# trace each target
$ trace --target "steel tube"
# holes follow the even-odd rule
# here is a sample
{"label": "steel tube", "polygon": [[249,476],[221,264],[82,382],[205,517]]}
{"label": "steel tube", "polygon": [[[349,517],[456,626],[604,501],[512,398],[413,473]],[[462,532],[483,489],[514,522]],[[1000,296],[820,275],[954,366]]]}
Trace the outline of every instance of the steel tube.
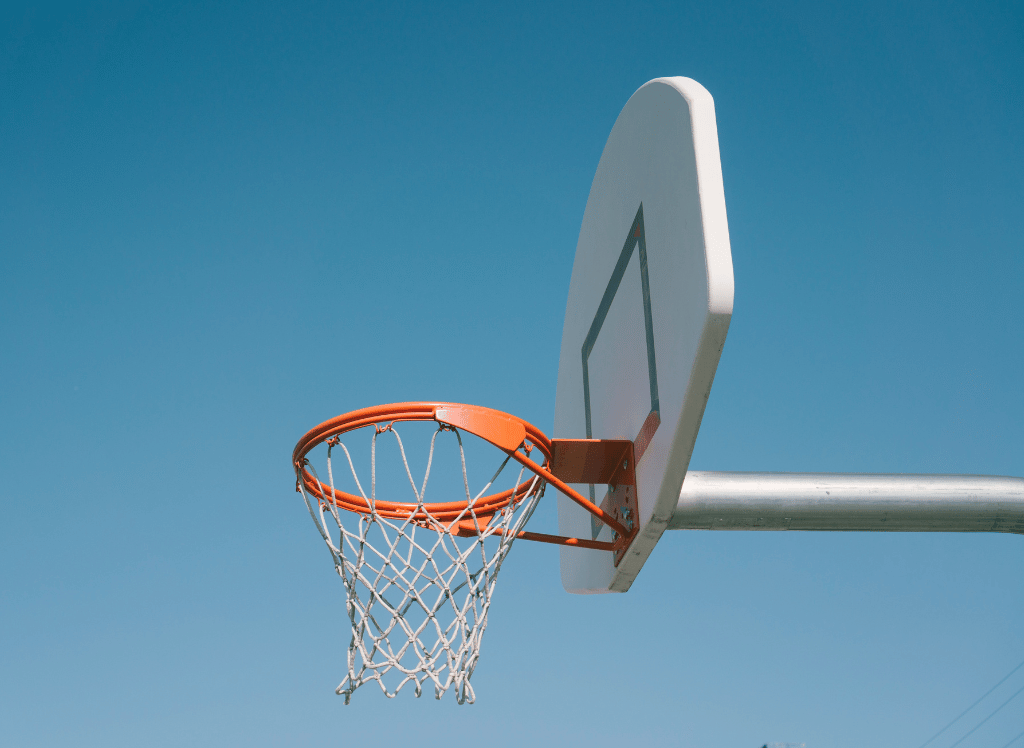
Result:
{"label": "steel tube", "polygon": [[720,472],[688,471],[668,529],[935,532],[1002,532],[1024,534],[1024,478],[995,476],[958,475],[791,473]]}

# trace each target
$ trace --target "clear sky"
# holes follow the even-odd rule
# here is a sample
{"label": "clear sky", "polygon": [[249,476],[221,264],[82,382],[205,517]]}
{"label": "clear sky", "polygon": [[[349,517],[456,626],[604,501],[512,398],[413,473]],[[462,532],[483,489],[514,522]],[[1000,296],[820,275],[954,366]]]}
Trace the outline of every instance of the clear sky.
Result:
{"label": "clear sky", "polygon": [[[629,594],[578,598],[562,592],[555,548],[518,543],[502,572],[469,708],[403,693],[392,702],[367,687],[346,708],[333,691],[345,671],[343,591],[297,494],[288,458],[299,435],[324,419],[357,407],[409,399],[447,399],[497,407],[551,429],[561,326],[579,223],[603,144],[622,105],[649,78],[681,74],[698,80],[715,96],[736,281],[735,313],[691,466],[696,469],[1024,474],[1024,7],[1019,3],[820,3],[444,4],[112,4],[92,8],[5,4],[0,13],[0,744],[12,746],[457,745],[625,744],[752,748],[777,740],[815,747],[918,746],[1024,659],[1024,536],[677,532],[666,535]],[[1024,694],[959,745],[999,748],[1024,729]],[[1024,684],[1023,668],[928,748],[946,748]],[[554,501],[543,502],[532,529],[555,529]]]}

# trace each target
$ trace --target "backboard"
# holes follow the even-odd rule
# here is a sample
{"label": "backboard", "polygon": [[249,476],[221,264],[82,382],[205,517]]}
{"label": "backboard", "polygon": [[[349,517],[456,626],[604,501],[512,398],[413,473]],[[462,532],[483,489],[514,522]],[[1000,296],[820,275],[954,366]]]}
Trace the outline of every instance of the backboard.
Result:
{"label": "backboard", "polygon": [[[630,439],[634,442],[640,532],[617,565],[611,552],[571,547],[561,549],[561,574],[564,587],[574,593],[626,592],[660,538],[676,506],[730,322],[733,304],[733,273],[713,98],[699,83],[684,77],[652,79],[633,94],[616,120],[601,157],[586,206],[571,277],[560,356],[554,425],[554,438]],[[563,535],[609,540],[611,530],[559,493],[559,529]],[[577,485],[573,487],[599,505],[610,487]]]}

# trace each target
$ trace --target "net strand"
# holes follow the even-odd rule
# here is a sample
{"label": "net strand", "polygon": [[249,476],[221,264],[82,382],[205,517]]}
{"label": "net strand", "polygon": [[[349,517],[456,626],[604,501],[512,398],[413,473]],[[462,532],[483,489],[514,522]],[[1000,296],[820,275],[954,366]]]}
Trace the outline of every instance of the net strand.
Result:
{"label": "net strand", "polygon": [[[351,635],[347,656],[347,674],[335,691],[349,704],[355,689],[374,681],[389,699],[411,683],[417,697],[426,685],[432,686],[436,699],[452,688],[459,704],[475,702],[475,695],[470,680],[479,658],[480,648],[498,572],[514,541],[535,510],[544,486],[536,474],[527,483],[528,490],[492,516],[478,514],[474,505],[486,495],[508,465],[512,455],[507,454],[488,483],[474,497],[470,490],[464,445],[459,430],[443,424],[432,434],[423,481],[418,487],[407,460],[405,446],[393,423],[374,427],[370,451],[370,491],[367,497],[348,448],[337,436],[327,442],[327,490],[312,465],[306,465],[321,496],[335,496],[334,448],[340,446],[357,489],[369,508],[366,514],[340,511],[334,503],[310,495],[300,480],[299,486],[307,508],[327,546],[346,593],[346,609]],[[466,508],[453,520],[436,518],[425,501],[437,439],[442,431],[452,431],[458,443]],[[394,436],[416,503],[404,519],[383,516],[377,509],[377,438],[386,432]],[[457,537],[459,528],[472,528],[473,536]],[[523,485],[525,465],[520,470],[514,486]]]}

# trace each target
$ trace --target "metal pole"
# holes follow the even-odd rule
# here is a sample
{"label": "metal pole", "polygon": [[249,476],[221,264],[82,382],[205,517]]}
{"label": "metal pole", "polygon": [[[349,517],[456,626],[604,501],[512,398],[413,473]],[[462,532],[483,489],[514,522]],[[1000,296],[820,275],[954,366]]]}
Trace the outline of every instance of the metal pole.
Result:
{"label": "metal pole", "polygon": [[1024,478],[995,476],[953,475],[716,472],[688,471],[668,529],[879,531],[904,532],[1003,532],[1024,534]]}

